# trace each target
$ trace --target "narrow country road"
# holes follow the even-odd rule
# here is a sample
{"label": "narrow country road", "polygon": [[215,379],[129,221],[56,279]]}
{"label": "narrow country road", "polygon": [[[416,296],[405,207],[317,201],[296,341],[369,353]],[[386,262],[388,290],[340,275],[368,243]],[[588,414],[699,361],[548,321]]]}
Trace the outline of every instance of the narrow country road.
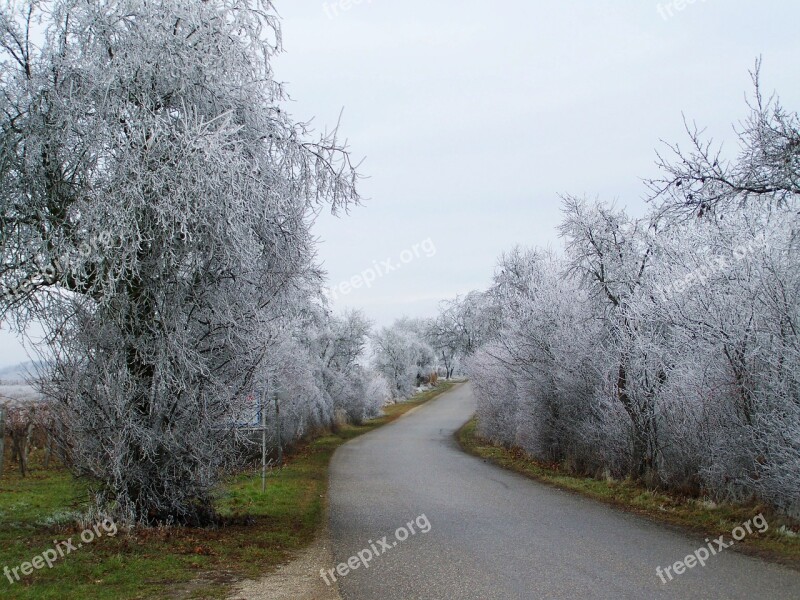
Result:
{"label": "narrow country road", "polygon": [[[794,599],[800,598],[800,573],[726,550],[710,558],[705,567],[696,566],[664,585],[657,576],[656,567],[672,565],[706,544],[702,538],[689,536],[643,519],[531,481],[461,452],[452,435],[474,413],[474,398],[469,384],[460,386],[398,421],[343,446],[336,452],[331,469],[331,529],[335,562],[342,563],[366,548],[383,553],[371,560],[362,552],[369,568],[361,566],[338,579],[344,600],[396,600],[585,599]],[[415,533],[402,542],[397,540],[395,530],[414,520]]]}

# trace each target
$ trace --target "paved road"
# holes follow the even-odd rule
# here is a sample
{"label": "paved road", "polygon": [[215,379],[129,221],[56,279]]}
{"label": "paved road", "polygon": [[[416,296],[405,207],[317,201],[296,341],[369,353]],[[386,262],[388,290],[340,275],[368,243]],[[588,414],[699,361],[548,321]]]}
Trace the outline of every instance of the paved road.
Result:
{"label": "paved road", "polygon": [[[460,451],[452,435],[474,412],[474,399],[469,385],[463,385],[400,420],[341,447],[333,459],[331,475],[331,530],[335,560],[338,564],[365,549],[380,556],[371,559],[363,552],[368,569],[361,564],[343,577],[337,575],[344,600],[396,600],[586,599],[800,599],[800,573],[726,550],[711,558],[703,569],[699,565],[663,585],[655,569],[675,563],[705,545],[704,541],[585,499],[541,485],[498,468]],[[395,530],[412,521],[415,533],[402,542],[397,540]]]}

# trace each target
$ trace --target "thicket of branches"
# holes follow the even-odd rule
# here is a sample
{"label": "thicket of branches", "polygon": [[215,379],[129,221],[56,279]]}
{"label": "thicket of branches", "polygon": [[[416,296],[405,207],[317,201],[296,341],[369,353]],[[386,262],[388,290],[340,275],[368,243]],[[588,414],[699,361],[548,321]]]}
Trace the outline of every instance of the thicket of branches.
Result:
{"label": "thicket of branches", "polygon": [[798,182],[800,178],[800,126],[797,113],[785,111],[776,100],[764,100],[757,85],[749,116],[739,130],[740,153],[729,161],[690,127],[691,151],[674,146],[672,156],[660,159],[666,177],[652,183],[652,212],[639,220],[608,204],[569,197],[563,200],[564,216],[560,231],[566,245],[564,254],[517,248],[502,257],[491,288],[482,294],[487,308],[485,321],[495,323],[485,342],[468,358],[468,367],[479,401],[480,430],[487,438],[520,447],[539,459],[559,462],[581,473],[634,478],[650,484],[731,501],[761,501],[794,516],[800,516],[800,264],[798,229]]}
{"label": "thicket of branches", "polygon": [[269,0],[160,1],[116,0],[101,2],[31,0],[5,3],[0,11],[0,280],[3,290],[0,314],[23,328],[33,320],[44,325],[49,347],[40,386],[56,424],[53,433],[72,469],[100,481],[96,507],[126,523],[206,523],[213,518],[213,493],[221,477],[239,465],[255,399],[268,386],[271,399],[283,398],[281,437],[286,441],[333,422],[337,409],[355,421],[374,414],[386,397],[385,383],[359,366],[367,325],[359,314],[334,319],[325,308],[309,223],[326,205],[336,211],[358,202],[357,173],[335,133],[317,138],[281,110],[286,95],[271,71],[272,58],[281,48],[279,25]]}

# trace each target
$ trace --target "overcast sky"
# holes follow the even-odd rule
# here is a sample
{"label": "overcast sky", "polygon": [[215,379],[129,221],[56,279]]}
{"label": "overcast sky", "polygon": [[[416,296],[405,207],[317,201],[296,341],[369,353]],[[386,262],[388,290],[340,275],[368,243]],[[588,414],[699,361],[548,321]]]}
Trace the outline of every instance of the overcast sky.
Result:
{"label": "overcast sky", "polygon": [[[746,116],[745,94],[751,91],[748,72],[757,56],[763,57],[763,89],[778,92],[787,109],[800,107],[800,81],[798,77],[800,5],[784,0],[590,1],[361,0],[276,0],[282,18],[285,53],[275,62],[276,77],[285,82],[294,101],[289,109],[298,121],[313,118],[316,129],[334,126],[342,110],[341,136],[348,138],[354,157],[363,161],[365,205],[338,219],[322,215],[315,226],[320,239],[319,255],[336,293],[335,308],[358,307],[381,326],[397,317],[434,315],[439,300],[487,286],[499,254],[516,244],[561,247],[555,229],[560,219],[558,194],[582,194],[616,202],[638,215],[645,211],[643,178],[657,174],[653,163],[660,140],[685,141],[682,114],[704,126],[715,139],[727,139],[734,150],[731,124]],[[27,359],[15,338],[0,332],[0,367]],[[355,290],[338,286],[370,268],[388,271],[387,260],[396,269]]]}

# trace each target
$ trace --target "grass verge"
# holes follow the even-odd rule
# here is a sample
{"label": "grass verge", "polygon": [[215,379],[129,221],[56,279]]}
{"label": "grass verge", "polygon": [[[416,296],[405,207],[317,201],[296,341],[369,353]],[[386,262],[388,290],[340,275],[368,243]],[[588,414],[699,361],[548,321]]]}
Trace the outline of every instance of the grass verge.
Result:
{"label": "grass verge", "polygon": [[[455,384],[442,381],[437,388],[386,408],[384,416],[360,425],[348,425],[299,447],[283,468],[270,473],[266,493],[261,493],[260,472],[244,473],[229,480],[221,491],[218,508],[227,525],[216,529],[164,528],[100,537],[59,559],[50,570],[46,566],[12,583],[0,572],[0,596],[5,600],[92,599],[103,600],[146,599],[225,598],[234,582],[267,574],[313,540],[324,518],[328,484],[328,465],[335,449],[351,439],[385,425],[451,388]],[[74,479],[62,466],[44,470],[38,452],[31,459],[32,473],[22,479],[8,462],[0,484],[0,567],[14,568],[71,537],[76,547],[82,530],[75,526],[75,517],[87,508],[87,484]]]}
{"label": "grass verge", "polygon": [[798,524],[759,505],[742,506],[723,503],[718,504],[700,499],[683,497],[658,490],[649,489],[631,480],[600,479],[577,476],[567,472],[556,465],[544,464],[533,459],[518,448],[509,449],[484,439],[478,434],[477,419],[473,418],[456,433],[457,440],[463,449],[469,453],[492,462],[499,466],[543,483],[579,494],[652,519],[713,538],[723,535],[730,540],[732,530],[760,513],[766,518],[770,528],[763,534],[752,533],[736,544],[736,550],[778,562],[800,569],[800,536],[790,534],[798,529]]}

